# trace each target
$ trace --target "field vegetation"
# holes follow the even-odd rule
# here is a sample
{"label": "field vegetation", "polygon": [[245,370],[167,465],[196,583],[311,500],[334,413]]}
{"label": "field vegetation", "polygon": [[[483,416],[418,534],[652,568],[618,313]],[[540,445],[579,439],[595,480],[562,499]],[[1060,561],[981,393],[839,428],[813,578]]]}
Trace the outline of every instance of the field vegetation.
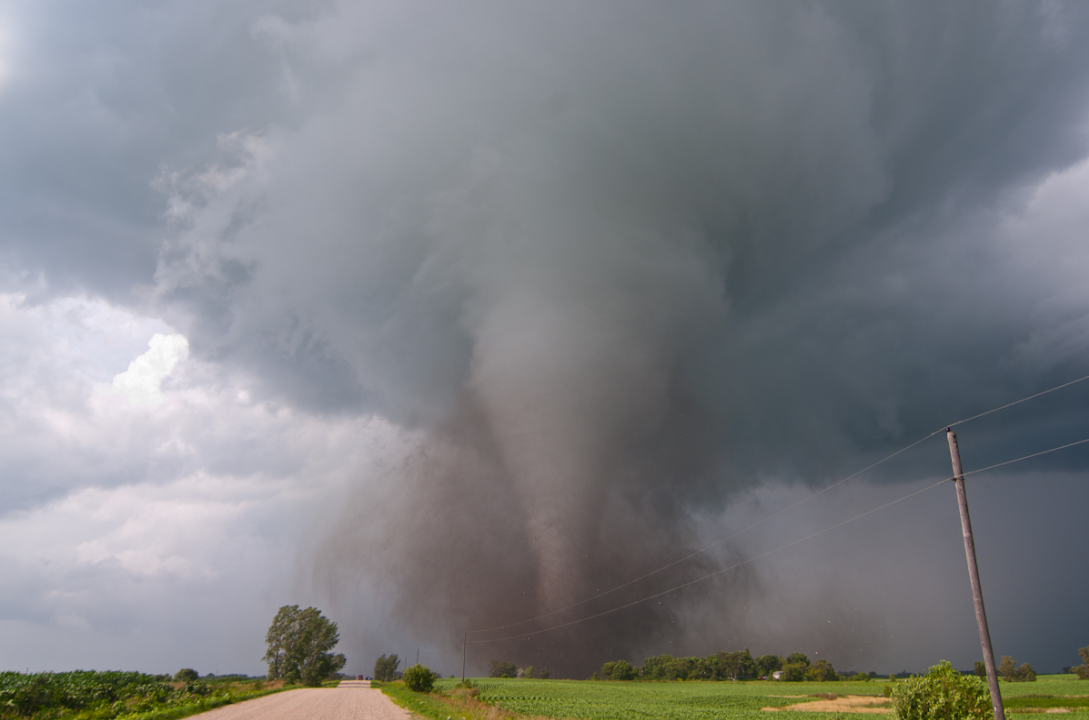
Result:
{"label": "field vegetation", "polygon": [[[836,713],[852,711],[846,707],[832,709],[848,696],[868,696],[871,707],[882,708],[893,718],[892,699],[886,699],[886,691],[905,690],[909,682],[862,677],[866,679],[817,682],[733,681],[624,682],[490,678],[470,680],[468,688],[452,678],[437,681],[431,694],[413,693],[400,683],[383,684],[383,692],[417,715],[434,720],[519,720],[523,718],[561,718],[577,720],[624,720],[652,717],[667,720],[771,720],[779,715],[768,708],[789,711],[784,720],[831,720]],[[1075,675],[1040,676],[1037,683],[1001,683],[1008,714],[1062,712],[1064,720],[1089,720],[1089,701]]]}
{"label": "field vegetation", "polygon": [[173,720],[225,705],[278,691],[283,683],[270,683],[243,676],[211,677],[201,680],[175,681],[168,675],[151,675],[135,672],[107,671],[75,671],[34,673],[0,672],[0,720]]}

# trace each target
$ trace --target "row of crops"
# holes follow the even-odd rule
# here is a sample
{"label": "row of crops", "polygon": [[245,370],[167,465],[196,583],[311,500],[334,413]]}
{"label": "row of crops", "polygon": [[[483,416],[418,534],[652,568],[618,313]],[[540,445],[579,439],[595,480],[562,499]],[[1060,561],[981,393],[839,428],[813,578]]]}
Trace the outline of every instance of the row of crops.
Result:
{"label": "row of crops", "polygon": [[177,708],[209,709],[264,693],[258,683],[218,683],[214,685],[200,681],[181,683],[168,682],[168,677],[121,671],[75,671],[34,673],[0,672],[0,720],[58,720],[65,718],[84,720],[111,720],[115,718],[134,718],[166,709]]}
{"label": "row of crops", "polygon": [[[646,718],[665,720],[766,720],[777,717],[793,720],[829,720],[832,714],[805,711],[806,704],[817,700],[856,695],[883,696],[887,681],[869,682],[779,683],[767,681],[749,682],[661,682],[639,683],[518,679],[482,679],[476,681],[480,700],[522,716],[590,720],[628,720]],[[1016,713],[1062,712],[1070,720],[1089,720],[1089,683],[1081,682],[1074,675],[1042,676],[1034,689],[1023,683],[1002,683],[1009,712]],[[443,680],[436,684],[438,692],[453,693],[455,680]],[[788,708],[792,710],[785,715],[767,712],[766,708]],[[445,714],[431,714],[414,707],[421,715],[446,718]]]}

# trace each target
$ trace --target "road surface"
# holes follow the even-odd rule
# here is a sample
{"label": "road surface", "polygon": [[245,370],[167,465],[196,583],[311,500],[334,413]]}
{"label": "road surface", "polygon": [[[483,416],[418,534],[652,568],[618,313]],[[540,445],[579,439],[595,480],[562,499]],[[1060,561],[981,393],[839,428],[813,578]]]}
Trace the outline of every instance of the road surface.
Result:
{"label": "road surface", "polygon": [[223,707],[194,716],[203,720],[405,720],[412,715],[395,704],[378,689],[371,689],[367,681],[346,681],[336,688],[299,689],[278,693]]}

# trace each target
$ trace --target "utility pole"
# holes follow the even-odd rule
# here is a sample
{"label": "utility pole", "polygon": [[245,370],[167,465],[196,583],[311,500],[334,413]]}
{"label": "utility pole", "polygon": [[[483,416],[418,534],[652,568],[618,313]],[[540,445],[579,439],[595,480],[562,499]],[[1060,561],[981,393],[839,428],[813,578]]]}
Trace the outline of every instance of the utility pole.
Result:
{"label": "utility pole", "polygon": [[463,635],[463,652],[462,675],[462,683],[466,682],[465,681],[465,661],[466,657],[467,637],[467,630]]}
{"label": "utility pole", "polygon": [[995,720],[1005,720],[1004,711],[985,611],[977,564],[960,455],[956,434],[951,428],[947,428],[947,438],[950,450],[966,555],[973,595],[975,612],[994,713]]}

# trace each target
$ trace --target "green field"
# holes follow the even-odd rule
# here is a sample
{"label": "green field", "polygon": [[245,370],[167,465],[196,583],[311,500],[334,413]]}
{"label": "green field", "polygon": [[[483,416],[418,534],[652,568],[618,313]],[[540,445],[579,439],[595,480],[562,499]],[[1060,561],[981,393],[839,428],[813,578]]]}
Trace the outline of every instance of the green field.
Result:
{"label": "green field", "polygon": [[[666,720],[685,720],[706,719],[738,720],[745,718],[768,720],[772,715],[761,708],[803,704],[820,699],[817,695],[881,695],[888,681],[858,682],[784,683],[762,681],[742,682],[607,682],[561,680],[477,679],[480,692],[479,699],[519,715],[584,720],[625,720],[651,718]],[[1076,696],[1089,696],[1089,683],[1070,675],[1043,676],[1035,683],[1002,683],[1003,696],[1010,699],[1010,711],[1014,713],[1038,713],[1050,708],[1076,706],[1074,711],[1061,716],[1068,720],[1089,720],[1089,698]],[[414,695],[405,691],[399,701],[426,717],[445,718],[440,701],[417,696],[416,706],[410,706]],[[798,709],[781,720],[830,720],[836,713],[805,712]],[[436,687],[443,692],[451,692],[456,680],[441,680]],[[1066,702],[1055,698],[1070,697]]]}
{"label": "green field", "polygon": [[259,680],[237,676],[204,679],[191,682],[171,682],[168,676],[157,676],[134,672],[106,671],[75,671],[34,673],[0,672],[0,720],[176,720],[211,709],[278,691],[278,687],[270,687]]}

